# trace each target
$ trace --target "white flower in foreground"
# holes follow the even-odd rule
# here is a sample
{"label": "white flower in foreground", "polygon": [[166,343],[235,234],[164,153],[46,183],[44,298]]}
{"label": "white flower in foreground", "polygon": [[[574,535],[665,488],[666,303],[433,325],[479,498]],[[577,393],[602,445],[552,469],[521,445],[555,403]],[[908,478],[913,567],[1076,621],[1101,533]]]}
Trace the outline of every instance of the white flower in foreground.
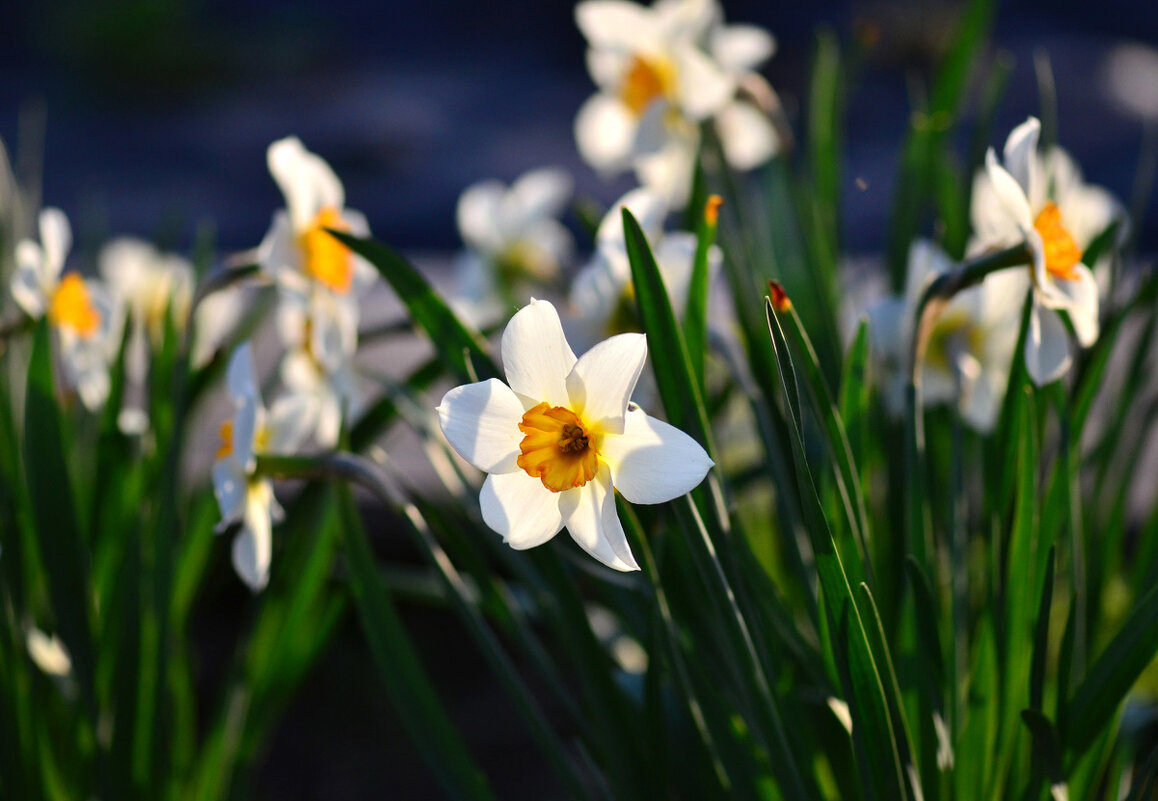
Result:
{"label": "white flower in foreground", "polygon": [[682,205],[689,191],[699,139],[699,123],[713,117],[731,101],[736,91],[735,77],[699,46],[713,19],[714,5],[703,0],[675,0],[648,7],[624,0],[587,0],[576,7],[576,23],[588,41],[587,67],[599,91],[582,106],[575,122],[576,141],[583,158],[598,171],[611,174],[634,167],[641,182],[660,192],[673,205]]}
{"label": "white flower in foreground", "polygon": [[220,533],[240,522],[240,530],[233,541],[232,552],[233,565],[239,576],[252,590],[259,591],[267,584],[272,548],[272,523],[281,519],[284,513],[275,498],[270,480],[256,474],[256,456],[261,453],[291,454],[297,451],[308,436],[316,414],[312,400],[302,395],[289,395],[281,398],[268,410],[263,406],[257,384],[251,346],[246,342],[235,351],[228,364],[226,378],[227,389],[235,408],[234,416],[223,423],[220,430],[222,442],[212,469],[214,491],[223,517],[216,529]]}
{"label": "white flower in foreground", "polygon": [[1062,377],[1071,364],[1068,332],[1057,311],[1066,311],[1083,348],[1096,341],[1099,331],[1099,286],[1092,271],[1082,263],[1084,250],[1122,213],[1119,205],[1106,190],[1085,185],[1076,166],[1065,152],[1056,147],[1044,155],[1038,152],[1039,120],[1031,117],[1011,133],[1005,144],[1003,164],[999,163],[993,149],[988,150],[985,169],[975,177],[971,213],[974,235],[968,251],[973,255],[1026,242],[1035,256],[1032,267],[1033,303],[1025,354],[1027,371],[1039,387]]}
{"label": "white flower in foreground", "polygon": [[497,180],[473,184],[459,197],[456,216],[459,232],[467,248],[459,257],[456,264],[457,281],[456,294],[451,303],[459,314],[479,328],[493,324],[509,313],[509,297],[526,297],[526,283],[540,283],[555,281],[574,247],[570,233],[558,220],[571,195],[572,183],[569,175],[561,169],[546,168],[528,172],[508,187]]}
{"label": "white flower in foreground", "polygon": [[[956,403],[961,417],[969,426],[983,433],[991,431],[997,419],[1006,390],[1018,332],[1020,305],[1029,283],[1020,271],[1003,271],[990,276],[982,285],[957,294],[940,313],[927,344],[921,374],[924,404]],[[910,248],[905,296],[885,299],[868,310],[875,359],[883,375],[882,396],[887,410],[896,417],[903,414],[915,315],[922,293],[931,281],[955,266],[941,249],[927,240],[917,240]]]}
{"label": "white flower in foreground", "polygon": [[616,511],[615,490],[634,503],[660,503],[682,495],[697,486],[714,464],[700,445],[678,429],[652,418],[628,401],[646,360],[647,346],[643,334],[623,334],[604,341],[577,359],[565,339],[557,312],[549,302],[534,300],[512,317],[503,334],[501,349],[508,384],[493,379],[449,390],[438,409],[442,430],[455,450],[472,465],[488,473],[479,498],[484,521],[515,549],[527,549],[547,542],[565,525],[575,541],[596,559],[617,570],[638,570]]}
{"label": "white flower in foreground", "polygon": [[374,268],[335,239],[325,229],[343,231],[361,237],[369,236],[368,224],[362,214],[344,207],[345,197],[342,184],[327,163],[309,150],[294,136],[271,143],[267,155],[269,169],[286,199],[286,210],[275,213],[272,226],[260,248],[260,264],[276,279],[279,289],[278,328],[287,347],[297,347],[308,337],[316,354],[334,368],[341,360],[341,354],[352,355],[357,345],[358,298],[377,278]]}
{"label": "white flower in foreground", "polygon": [[40,244],[26,239],[18,243],[16,251],[16,267],[11,286],[13,297],[28,316],[36,320],[46,315],[59,337],[61,362],[67,384],[75,389],[86,407],[94,411],[102,406],[110,390],[109,365],[117,347],[115,332],[117,309],[114,297],[99,281],[83,278],[76,272],[61,275],[72,241],[71,228],[63,211],[47,207],[39,215]]}

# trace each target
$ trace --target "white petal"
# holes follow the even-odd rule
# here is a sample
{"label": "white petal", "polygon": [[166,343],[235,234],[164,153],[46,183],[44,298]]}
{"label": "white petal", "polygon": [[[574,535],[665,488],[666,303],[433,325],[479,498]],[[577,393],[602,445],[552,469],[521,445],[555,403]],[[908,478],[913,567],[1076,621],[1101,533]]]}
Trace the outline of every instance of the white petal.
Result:
{"label": "white petal", "polygon": [[45,294],[44,255],[41,247],[31,240],[21,240],[16,247],[16,266],[11,283],[12,296],[28,316],[36,320],[45,313],[47,301]]}
{"label": "white petal", "polygon": [[592,47],[632,50],[641,49],[653,49],[658,41],[657,20],[652,11],[636,3],[622,0],[587,0],[578,4],[575,9],[576,24]]}
{"label": "white petal", "polygon": [[573,539],[589,554],[611,568],[624,572],[640,569],[630,550],[616,509],[614,492],[611,486],[610,474],[606,466],[602,466],[595,478],[579,488],[562,493],[560,504],[566,526]]}
{"label": "white petal", "polygon": [[501,344],[502,358],[508,384],[513,391],[537,402],[545,401],[554,406],[565,406],[568,401],[566,378],[577,360],[565,338],[557,311],[550,302],[533,300],[513,316],[504,331]]}
{"label": "white petal", "polygon": [[280,280],[281,276],[286,273],[297,275],[301,273],[303,266],[303,256],[301,248],[297,244],[296,235],[289,214],[283,210],[279,210],[273,216],[270,227],[258,249],[257,260],[263,272],[272,278]]}
{"label": "white petal", "polygon": [[503,209],[512,219],[507,220],[506,224],[522,231],[536,221],[557,216],[564,208],[572,192],[572,180],[567,171],[559,168],[543,168],[526,173],[513,183],[507,196],[509,206]]}
{"label": "white petal", "polygon": [[601,222],[596,235],[596,244],[601,250],[609,247],[619,251],[625,251],[625,238],[622,214],[623,208],[627,208],[639,224],[649,242],[655,240],[662,231],[663,223],[668,213],[667,203],[659,194],[646,188],[638,188],[630,191],[613,203]]}
{"label": "white petal", "polygon": [[268,483],[263,481],[250,486],[247,496],[243,525],[233,541],[232,550],[233,565],[240,578],[256,593],[268,584],[272,547],[272,511],[274,504],[272,490]]}
{"label": "white petal", "polygon": [[215,461],[212,468],[213,489],[221,512],[221,522],[217,527],[218,533],[233,523],[241,519],[245,511],[247,487],[247,478],[244,468],[238,460],[232,456]]}
{"label": "white petal", "polygon": [[712,33],[710,39],[710,51],[713,57],[726,69],[735,73],[753,70],[757,68],[774,54],[776,47],[776,40],[768,31],[753,25],[738,24],[716,28]]}
{"label": "white petal", "polygon": [[661,503],[687,493],[701,482],[714,463],[697,441],[675,427],[651,417],[637,407],[627,411],[623,436],[604,436],[599,446],[600,456],[610,468],[613,484],[629,502],[645,504]]}
{"label": "white petal", "polygon": [[982,168],[977,171],[974,177],[971,198],[970,218],[975,238],[967,249],[967,254],[971,257],[989,250],[996,250],[1015,245],[1025,239],[1022,230],[1015,219],[1007,212],[997,193],[986,169]]}
{"label": "white petal", "polygon": [[677,48],[676,57],[678,65],[678,88],[679,104],[683,111],[694,119],[701,120],[714,114],[724,106],[736,91],[735,81],[716,62],[690,43]]}
{"label": "white petal", "polygon": [[992,431],[998,417],[1008,382],[1008,367],[1001,371],[986,364],[986,368],[979,377],[963,390],[960,406],[961,417],[973,429],[986,435]]}
{"label": "white petal", "polygon": [[[686,306],[697,244],[696,235],[686,232],[675,232],[664,235],[653,247],[653,252],[672,306],[676,316],[682,318]],[[722,262],[721,251],[714,246],[709,252],[709,287]]]}
{"label": "white petal", "polygon": [[1077,278],[1073,280],[1060,279],[1054,282],[1054,286],[1068,297],[1070,302],[1065,308],[1073,325],[1078,339],[1083,347],[1089,347],[1097,340],[1099,333],[1099,289],[1093,273],[1085,265],[1077,265],[1073,268]]}
{"label": "white petal", "polygon": [[645,336],[637,333],[628,333],[614,336],[596,345],[579,358],[567,379],[570,407],[599,432],[620,435],[624,430],[624,417],[633,391],[646,361],[647,345]]}
{"label": "white petal", "polygon": [[244,401],[238,408],[233,418],[231,437],[232,451],[233,455],[245,469],[247,473],[252,473],[255,466],[255,443],[257,436],[264,422],[264,411],[256,400],[251,398]]}
{"label": "white petal", "polygon": [[575,121],[574,132],[578,149],[583,159],[596,170],[605,173],[613,173],[625,169],[629,164],[637,128],[637,120],[628,107],[615,97],[600,93],[589,98],[580,109]]}
{"label": "white petal", "polygon": [[500,534],[505,542],[517,550],[532,548],[548,541],[562,528],[563,520],[559,507],[561,494],[549,491],[538,478],[534,478],[521,470],[510,473],[488,475],[480,494],[480,503],[483,519],[490,528]]}
{"label": "white petal", "polygon": [[1044,386],[1058,379],[1068,371],[1071,363],[1067,330],[1057,313],[1034,302],[1031,312],[1029,329],[1025,347],[1026,371],[1037,386]]}
{"label": "white petal", "polygon": [[252,347],[248,341],[236,348],[228,364],[226,374],[226,386],[228,394],[235,404],[239,407],[251,401],[260,405],[260,396],[256,381]]}
{"label": "white petal", "polygon": [[767,115],[750,102],[734,101],[729,103],[716,115],[715,124],[727,161],[735,170],[746,171],[758,167],[767,162],[779,149],[779,140],[774,127]]}
{"label": "white petal", "polygon": [[315,427],[319,412],[318,398],[301,393],[293,393],[280,397],[271,407],[265,421],[269,432],[267,447],[269,453],[290,455],[298,453]]}
{"label": "white petal", "polygon": [[489,473],[508,473],[519,469],[516,463],[523,435],[518,426],[526,409],[515,393],[498,379],[490,379],[486,381],[457,387],[447,392],[437,410],[442,430],[455,451],[477,468]]}
{"label": "white petal", "polygon": [[1031,230],[1033,226],[1033,218],[1025,191],[1016,179],[1003,167],[997,163],[995,152],[990,148],[986,156],[986,167],[996,198],[1006,212],[1023,232]]}
{"label": "white petal", "polygon": [[490,180],[473,185],[463,192],[458,201],[456,212],[457,223],[460,235],[467,246],[487,254],[495,254],[503,245],[501,232],[500,213],[506,189],[500,181]]}
{"label": "white petal", "polygon": [[267,154],[267,163],[270,171],[285,197],[289,215],[295,229],[301,231],[307,228],[317,214],[326,206],[341,210],[344,205],[344,191],[340,181],[327,163],[320,157],[306,149],[297,137],[288,137],[270,144]]}
{"label": "white petal", "polygon": [[1019,184],[1024,194],[1030,201],[1032,208],[1038,208],[1044,203],[1045,197],[1044,188],[1041,184],[1037,147],[1040,131],[1040,123],[1035,117],[1029,117],[1025,122],[1015,128],[1010,134],[1005,144],[1003,161],[1005,168]]}
{"label": "white petal", "polygon": [[688,200],[694,173],[696,156],[699,145],[699,127],[693,127],[687,132],[669,132],[662,149],[637,158],[634,166],[637,177],[643,185],[658,193],[672,207],[681,208]]}
{"label": "white petal", "polygon": [[45,277],[53,280],[60,275],[72,243],[72,234],[68,219],[61,209],[51,207],[41,210],[39,217],[39,232],[44,255]]}

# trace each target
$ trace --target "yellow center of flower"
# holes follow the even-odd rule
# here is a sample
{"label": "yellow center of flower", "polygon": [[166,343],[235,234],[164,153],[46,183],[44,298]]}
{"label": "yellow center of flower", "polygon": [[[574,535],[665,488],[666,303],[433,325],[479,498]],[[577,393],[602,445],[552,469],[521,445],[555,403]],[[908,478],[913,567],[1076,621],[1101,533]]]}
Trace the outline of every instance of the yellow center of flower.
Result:
{"label": "yellow center of flower", "polygon": [[521,455],[517,459],[517,465],[531,476],[540,478],[545,487],[555,493],[582,486],[594,478],[598,468],[598,453],[594,438],[574,412],[564,407],[552,407],[546,401],[527,411],[518,426],[525,436],[520,444]]}
{"label": "yellow center of flower", "polygon": [[221,444],[214,457],[219,460],[230,456],[233,452],[233,420],[227,419],[221,424],[220,429]]}
{"label": "yellow center of flower", "polygon": [[985,333],[966,312],[951,312],[941,315],[929,339],[926,351],[926,361],[929,365],[945,370],[952,370],[958,363],[959,357],[966,354],[976,356],[981,353],[985,343]]}
{"label": "yellow center of flower", "polygon": [[619,92],[620,99],[637,117],[642,116],[650,104],[658,98],[673,96],[675,87],[676,77],[674,66],[665,59],[659,58],[655,59],[634,55],[623,77]]}
{"label": "yellow center of flower", "polygon": [[90,294],[82,278],[76,273],[69,273],[61,281],[52,295],[48,312],[50,320],[57,326],[71,329],[84,338],[88,338],[96,334],[101,321],[100,313],[92,304]]}
{"label": "yellow center of flower", "polygon": [[341,217],[336,207],[326,206],[318,213],[306,231],[298,236],[298,243],[304,255],[305,273],[334,291],[344,294],[350,290],[353,274],[353,262],[349,249],[328,233],[325,228],[345,232],[350,230],[349,226]]}
{"label": "yellow center of flower", "polygon": [[1057,278],[1065,280],[1076,280],[1077,276],[1075,268],[1081,262],[1082,252],[1070,232],[1064,227],[1058,206],[1052,202],[1047,203],[1034,222],[1034,227],[1040,235],[1043,241],[1046,266],[1047,270]]}

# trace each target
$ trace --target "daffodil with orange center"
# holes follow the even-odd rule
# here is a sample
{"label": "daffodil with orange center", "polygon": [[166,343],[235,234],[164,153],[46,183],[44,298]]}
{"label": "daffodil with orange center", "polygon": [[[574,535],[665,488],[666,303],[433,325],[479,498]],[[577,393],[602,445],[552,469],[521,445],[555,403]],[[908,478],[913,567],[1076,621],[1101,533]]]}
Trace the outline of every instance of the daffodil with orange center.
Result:
{"label": "daffodil with orange center", "polygon": [[438,409],[442,430],[456,452],[487,475],[479,498],[484,521],[515,549],[531,548],[552,539],[565,525],[574,540],[593,557],[616,570],[638,570],[616,511],[615,491],[633,503],[661,503],[682,495],[700,483],[713,463],[701,446],[683,432],[649,416],[629,400],[646,361],[647,345],[643,334],[624,334],[606,339],[577,358],[565,338],[557,312],[549,302],[534,300],[513,316],[502,337],[502,356],[508,384],[496,379],[460,386],[447,393]]}
{"label": "daffodil with orange center", "polygon": [[272,142],[266,155],[269,169],[285,198],[286,208],[275,213],[272,225],[259,250],[259,262],[275,280],[278,288],[277,326],[287,350],[308,346],[329,371],[334,370],[356,351],[360,296],[376,281],[376,270],[329,233],[333,230],[359,237],[369,237],[369,228],[363,215],[345,207],[345,191],[336,174],[320,156],[307,150],[295,136]]}
{"label": "daffodil with orange center", "polygon": [[59,209],[45,208],[39,215],[39,243],[30,239],[19,241],[16,250],[16,266],[11,285],[13,297],[28,316],[36,320],[46,315],[57,335],[65,382],[74,389],[87,409],[97,410],[104,404],[110,389],[109,366],[115,355],[120,339],[116,332],[119,317],[117,300],[99,280],[82,278],[78,273],[61,274],[72,242],[71,229],[66,216]]}
{"label": "daffodil with orange center", "polygon": [[274,495],[270,481],[256,472],[256,456],[261,453],[294,454],[308,438],[316,412],[312,399],[299,394],[290,394],[278,399],[268,411],[264,406],[257,386],[251,346],[246,342],[234,352],[227,367],[226,386],[235,409],[233,416],[219,424],[220,443],[212,470],[214,490],[222,516],[216,531],[220,533],[236,525],[239,529],[231,546],[233,565],[240,578],[255,592],[261,590],[268,582],[272,549],[272,525],[284,514]]}
{"label": "daffodil with orange center", "polygon": [[1025,352],[1027,371],[1038,386],[1057,380],[1069,369],[1071,358],[1068,331],[1058,312],[1067,314],[1080,345],[1088,348],[1099,335],[1099,285],[1091,268],[1083,263],[1084,253],[1094,239],[1123,217],[1120,204],[1102,188],[1085,185],[1073,160],[1059,148],[1039,153],[1040,122],[1032,117],[1012,131],[1005,144],[1002,161],[991,148],[987,153],[985,167],[974,180],[971,215],[975,235],[968,248],[971,256],[1024,242],[1034,254],[1029,272],[1033,301]]}

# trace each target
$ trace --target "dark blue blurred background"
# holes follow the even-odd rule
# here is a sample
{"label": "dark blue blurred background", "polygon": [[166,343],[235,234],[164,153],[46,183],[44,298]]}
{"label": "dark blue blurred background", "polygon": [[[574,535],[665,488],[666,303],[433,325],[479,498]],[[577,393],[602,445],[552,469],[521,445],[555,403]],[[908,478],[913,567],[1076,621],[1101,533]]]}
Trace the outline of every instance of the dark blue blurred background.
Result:
{"label": "dark blue blurred background", "polygon": [[[0,138],[14,148],[22,109],[44,109],[44,202],[62,206],[73,218],[82,243],[120,232],[161,237],[175,247],[188,247],[198,222],[213,221],[225,249],[257,245],[281,199],[263,163],[266,145],[291,132],[330,161],[346,183],[349,204],[366,212],[377,236],[400,248],[445,250],[458,247],[453,215],[456,196],[469,183],[489,176],[510,180],[528,168],[557,163],[572,169],[581,191],[607,203],[629,183],[604,183],[578,160],[571,133],[575,113],[592,88],[583,66],[583,42],[572,21],[572,3],[522,1],[495,4],[440,0],[372,5],[350,0],[279,2],[272,0],[54,0],[11,10],[0,55]],[[798,117],[817,24],[831,25],[846,40],[868,22],[882,33],[849,100],[846,244],[854,252],[881,248],[899,145],[910,106],[908,76],[926,74],[951,30],[959,4],[904,2],[763,3],[741,0],[725,3],[728,20],[758,22],[776,33],[781,48],[765,72]],[[1055,3],[1041,0],[1006,4],[998,10],[996,41],[1017,63],[996,124],[995,141],[1038,106],[1031,54],[1046,47],[1057,76],[1061,141],[1076,153],[1090,178],[1129,198],[1141,146],[1144,110],[1115,101],[1109,78],[1122,44],[1158,42],[1158,3],[1148,0]],[[1129,65],[1126,70],[1158,93],[1158,73],[1148,78]],[[1156,242],[1145,225],[1141,246],[1151,252]],[[1147,113],[1158,119],[1158,100]]]}

